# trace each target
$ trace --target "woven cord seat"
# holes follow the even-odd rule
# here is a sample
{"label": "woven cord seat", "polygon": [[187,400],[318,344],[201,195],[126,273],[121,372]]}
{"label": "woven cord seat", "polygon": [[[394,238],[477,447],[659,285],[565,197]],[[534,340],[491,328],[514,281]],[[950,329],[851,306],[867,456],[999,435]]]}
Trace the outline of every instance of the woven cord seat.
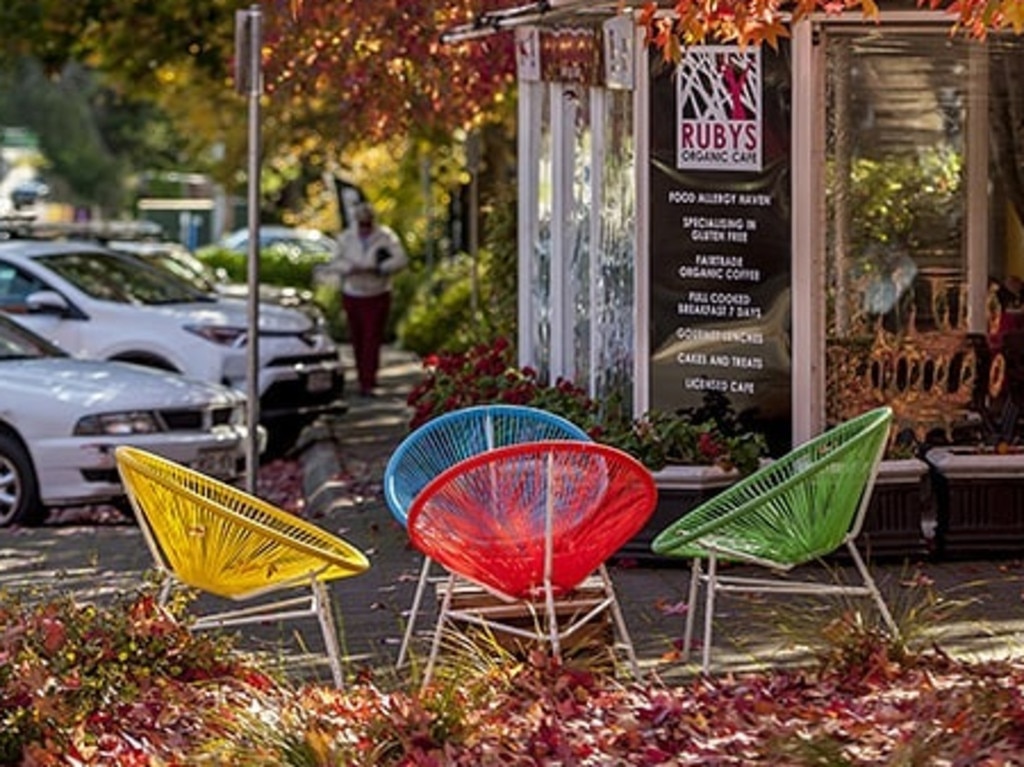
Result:
{"label": "woven cord seat", "polygon": [[342,685],[341,657],[326,582],[363,573],[370,565],[364,554],[348,543],[318,527],[245,492],[156,455],[123,445],[115,452],[118,469],[145,540],[164,579],[160,602],[165,603],[175,582],[224,598],[241,601],[254,600],[271,592],[293,588],[310,588],[311,595],[199,617],[193,625],[197,629],[221,627],[314,616],[319,620],[336,685]]}
{"label": "woven cord seat", "polygon": [[[663,556],[693,559],[683,655],[690,649],[698,586],[707,586],[702,668],[709,669],[715,590],[799,593],[836,593],[872,597],[890,630],[896,635],[897,627],[854,542],[861,529],[881,459],[887,443],[892,412],[887,406],[870,411],[821,434],[730,487],[688,513],[660,533],[652,544],[652,550]],[[717,574],[717,563],[722,560],[743,562],[782,571],[822,558],[845,545],[863,580],[863,586],[724,576]],[[709,561],[706,574],[703,570],[702,559]]]}
{"label": "woven cord seat", "polygon": [[[546,440],[566,440],[588,441],[589,437],[582,429],[566,419],[541,409],[518,405],[493,404],[473,406],[448,412],[421,425],[403,440],[389,459],[383,475],[384,495],[390,511],[403,528],[407,527],[409,509],[416,495],[432,480],[447,469],[465,459],[499,447]],[[405,663],[425,590],[430,578],[430,558],[424,558],[396,663],[400,669]]]}
{"label": "woven cord seat", "polygon": [[[655,509],[658,493],[649,471],[631,456],[612,447],[591,442],[543,441],[500,448],[466,459],[440,474],[416,496],[409,513],[409,533],[415,546],[455,576],[478,584],[504,601],[543,602],[546,625],[526,630],[496,619],[489,621],[485,608],[452,608],[450,585],[441,605],[424,682],[429,684],[445,624],[457,620],[550,642],[553,654],[559,656],[561,641],[605,610],[611,610],[621,645],[626,651],[634,674],[638,674],[635,655],[604,562],[644,526]],[[583,617],[560,627],[554,603],[596,572],[600,577],[605,598]]]}

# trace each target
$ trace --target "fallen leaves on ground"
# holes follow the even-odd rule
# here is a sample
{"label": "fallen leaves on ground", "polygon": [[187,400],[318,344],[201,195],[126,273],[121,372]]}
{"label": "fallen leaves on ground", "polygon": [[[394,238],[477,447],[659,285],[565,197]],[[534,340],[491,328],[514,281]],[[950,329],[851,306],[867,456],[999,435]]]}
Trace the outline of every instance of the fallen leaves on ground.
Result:
{"label": "fallen leaves on ground", "polygon": [[[530,669],[519,672],[504,689],[493,689],[485,702],[472,699],[471,685],[434,693],[448,702],[448,711],[432,711],[430,697],[374,694],[364,688],[347,693],[322,690],[308,691],[293,701],[316,726],[321,749],[348,764],[371,764],[385,752],[396,757],[379,763],[410,765],[556,764],[563,765],[878,765],[883,764],[1020,765],[1024,748],[1024,665],[1015,663],[963,664],[937,653],[893,667],[885,679],[807,670],[784,671],[718,679],[697,677],[686,685],[669,687],[655,682],[619,684],[585,672],[568,670],[546,677]],[[457,738],[436,738],[431,733],[448,732],[456,715],[463,717]]]}
{"label": "fallen leaves on ground", "polygon": [[279,508],[300,514],[304,507],[303,470],[300,461],[284,459],[276,459],[261,465],[257,473],[256,486],[256,495]]}

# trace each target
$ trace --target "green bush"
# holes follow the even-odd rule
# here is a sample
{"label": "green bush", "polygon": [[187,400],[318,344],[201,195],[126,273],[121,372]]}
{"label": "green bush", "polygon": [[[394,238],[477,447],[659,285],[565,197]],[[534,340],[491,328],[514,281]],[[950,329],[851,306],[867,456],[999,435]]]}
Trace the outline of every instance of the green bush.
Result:
{"label": "green bush", "polygon": [[472,261],[469,255],[462,253],[437,265],[432,272],[424,274],[396,328],[398,341],[403,348],[421,355],[437,351],[461,352],[502,334],[499,328],[508,328],[507,311],[496,309],[495,297],[511,295],[514,307],[515,289],[494,276],[495,259],[489,251],[483,250],[479,253],[477,312],[473,313],[472,280]]}
{"label": "green bush", "polygon": [[470,254],[462,253],[440,261],[433,269],[417,275],[415,290],[398,313],[397,337],[403,348],[424,355],[438,351],[463,352],[476,345],[498,337],[514,338],[516,334],[518,261],[514,190],[510,190],[488,207],[482,221],[484,232],[483,247],[479,250],[477,270],[478,282],[477,311],[474,316],[472,289],[473,263]]}
{"label": "green bush", "polygon": [[[313,285],[313,273],[315,268],[326,260],[305,256],[297,259],[289,249],[272,247],[261,250],[259,275],[261,284],[310,289]],[[247,254],[212,246],[198,250],[196,256],[210,267],[224,270],[231,282],[247,282]]]}
{"label": "green bush", "polygon": [[403,348],[422,355],[437,349],[461,349],[467,346],[465,337],[471,324],[471,288],[470,279],[471,261],[465,254],[442,262],[431,272],[426,272],[416,289],[404,315],[397,325],[397,337]]}

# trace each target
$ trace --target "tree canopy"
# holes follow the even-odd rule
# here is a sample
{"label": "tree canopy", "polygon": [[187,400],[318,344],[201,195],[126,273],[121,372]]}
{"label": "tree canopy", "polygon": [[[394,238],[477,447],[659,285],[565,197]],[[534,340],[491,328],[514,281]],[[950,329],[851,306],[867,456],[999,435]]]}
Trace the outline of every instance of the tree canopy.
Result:
{"label": "tree canopy", "polygon": [[[442,43],[441,33],[500,9],[528,4],[521,0],[263,0],[263,49],[266,88],[263,129],[268,175],[294,179],[315,174],[362,144],[395,146],[396,137],[408,137],[427,154],[498,112],[506,114],[514,79],[514,39],[509,31],[458,43]],[[6,0],[0,4],[0,68],[8,69],[25,57],[37,60],[54,83],[67,76],[72,61],[100,74],[105,103],[156,104],[170,119],[164,124],[178,127],[179,138],[166,142],[165,160],[174,162],[173,153],[192,170],[206,170],[230,187],[239,181],[246,146],[245,103],[232,89],[235,13],[251,4],[243,0]],[[771,45],[788,33],[790,23],[813,12],[862,14],[866,19],[879,19],[882,8],[878,0],[659,0],[644,4],[638,20],[668,59],[677,59],[686,45],[709,40]],[[1024,31],[1024,0],[886,0],[885,7],[918,8],[948,11],[952,29],[981,39],[993,30]],[[610,14],[616,5],[604,4]]]}
{"label": "tree canopy", "polygon": [[470,18],[483,4],[469,0],[407,2],[403,0],[379,0],[375,2],[333,2],[329,0],[294,0],[290,3],[271,4],[265,10],[265,60],[268,89],[273,99],[287,99],[294,107],[301,103],[320,116],[321,128],[333,127],[335,133],[351,140],[386,138],[400,133],[427,134],[471,127],[498,100],[505,98],[514,76],[514,55],[511,35],[498,35],[469,44],[445,45],[439,37],[445,29]]}
{"label": "tree canopy", "polygon": [[[845,12],[860,12],[867,20],[879,21],[883,3],[872,0],[675,0],[671,2],[645,2],[639,22],[647,29],[648,37],[665,55],[665,59],[678,60],[684,46],[710,40],[746,44],[766,43],[774,45],[780,37],[787,37],[790,24],[819,11],[833,15]],[[983,38],[991,31],[1010,29],[1017,35],[1024,31],[1024,4],[1018,0],[914,0],[918,9],[945,11],[950,15],[951,32],[962,32],[972,37]],[[911,5],[895,1],[884,4],[885,8],[896,7],[904,11]],[[670,9],[672,14],[660,13]]]}

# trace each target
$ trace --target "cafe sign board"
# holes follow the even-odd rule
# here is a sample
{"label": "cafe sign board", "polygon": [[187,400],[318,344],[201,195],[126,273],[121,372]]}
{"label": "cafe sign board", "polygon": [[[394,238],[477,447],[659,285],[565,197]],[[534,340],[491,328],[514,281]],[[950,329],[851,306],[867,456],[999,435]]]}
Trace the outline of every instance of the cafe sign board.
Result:
{"label": "cafe sign board", "polygon": [[650,85],[649,155],[650,307],[650,408],[669,411],[699,408],[713,401],[730,405],[736,414],[767,434],[774,453],[789,449],[791,436],[790,286],[791,264],[790,201],[790,62],[785,41],[775,50],[754,46],[710,45],[689,47],[677,67],[667,66],[656,50],[649,51]]}
{"label": "cafe sign board", "polygon": [[689,48],[682,60],[676,76],[677,90],[676,100],[679,128],[677,167],[684,170],[762,171],[762,95],[763,85],[760,46],[748,46],[742,49],[735,46],[708,45]]}

